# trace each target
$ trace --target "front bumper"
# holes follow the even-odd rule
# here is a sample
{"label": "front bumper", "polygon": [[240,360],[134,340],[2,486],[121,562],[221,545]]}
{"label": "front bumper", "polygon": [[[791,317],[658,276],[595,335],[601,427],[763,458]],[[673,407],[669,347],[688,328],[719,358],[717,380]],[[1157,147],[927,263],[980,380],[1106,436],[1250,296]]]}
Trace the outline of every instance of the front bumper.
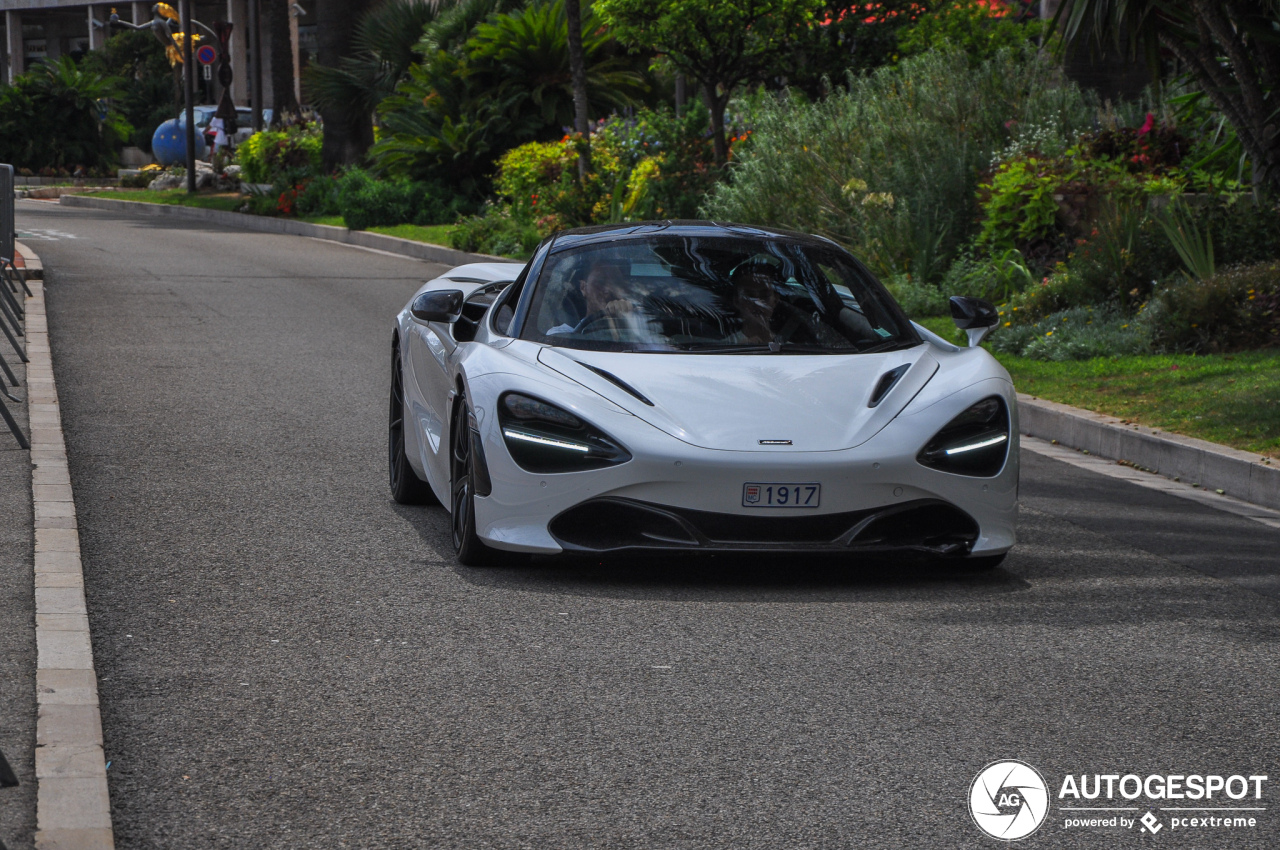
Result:
{"label": "front bumper", "polygon": [[[574,473],[534,474],[517,467],[507,450],[495,415],[481,408],[476,410],[493,488],[490,496],[475,499],[477,532],[488,545],[507,550],[551,554],[567,551],[610,552],[626,550],[900,552],[959,557],[1002,553],[1013,545],[1017,505],[1018,459],[1016,403],[1010,386],[1005,397],[1014,420],[1005,468],[993,478],[977,478],[932,470],[917,463],[916,454],[948,420],[979,398],[977,387],[941,401],[922,413],[901,415],[863,445],[841,451],[807,452],[786,448],[747,452],[704,449],[685,443],[625,412],[601,408],[590,415],[591,422],[627,447],[634,459],[614,467]],[[817,508],[754,508],[741,505],[744,482],[820,482],[822,504]],[[472,399],[496,399],[503,388],[495,375],[472,381]]]}

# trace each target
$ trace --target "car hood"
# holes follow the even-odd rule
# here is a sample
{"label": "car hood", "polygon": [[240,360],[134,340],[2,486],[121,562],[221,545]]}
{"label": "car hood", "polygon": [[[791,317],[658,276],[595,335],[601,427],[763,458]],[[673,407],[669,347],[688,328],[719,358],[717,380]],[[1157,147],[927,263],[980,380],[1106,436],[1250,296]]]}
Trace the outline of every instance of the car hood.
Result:
{"label": "car hood", "polygon": [[[545,366],[590,389],[679,440],[703,448],[736,451],[832,451],[856,447],[872,437],[890,422],[933,376],[940,366],[924,344],[906,350],[873,354],[839,355],[697,355],[601,352],[544,347],[537,358]],[[908,367],[874,408],[868,405],[882,376],[903,365]],[[764,445],[761,441],[791,441]]]}

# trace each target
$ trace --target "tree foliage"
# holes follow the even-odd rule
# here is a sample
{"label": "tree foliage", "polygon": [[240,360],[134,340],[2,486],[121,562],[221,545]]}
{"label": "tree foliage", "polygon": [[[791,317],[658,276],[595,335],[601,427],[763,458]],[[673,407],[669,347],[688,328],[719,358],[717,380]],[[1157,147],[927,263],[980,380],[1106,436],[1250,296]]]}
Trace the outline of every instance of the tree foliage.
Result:
{"label": "tree foliage", "polygon": [[1280,191],[1280,111],[1276,100],[1280,85],[1280,40],[1275,33],[1280,26],[1280,3],[1270,0],[1064,0],[1055,19],[1066,41],[1077,48],[1096,49],[1109,40],[1135,53],[1143,53],[1155,64],[1161,49],[1167,50],[1197,83],[1236,130],[1240,143],[1253,162],[1255,185]]}
{"label": "tree foliage", "polygon": [[81,70],[68,55],[55,60],[47,60],[15,79],[12,85],[0,89],[0,160],[21,168],[107,169],[113,165],[119,149],[130,130],[128,123],[107,108],[109,100],[119,95],[120,79]]}
{"label": "tree foliage", "polygon": [[[563,0],[533,3],[509,14],[494,14],[477,26],[461,46],[452,50],[439,47],[420,64],[412,66],[394,95],[385,100],[379,113],[387,136],[371,152],[378,167],[422,179],[445,179],[468,191],[479,191],[498,154],[523,142],[559,138],[574,119],[572,76],[569,65],[566,14]],[[646,78],[604,30],[589,8],[581,19],[588,97],[595,108],[604,111],[636,105],[648,87]],[[428,27],[427,45],[448,44],[434,38]]]}
{"label": "tree foliage", "polygon": [[622,43],[663,53],[675,68],[698,81],[711,114],[717,160],[724,162],[728,148],[723,126],[724,110],[735,87],[775,71],[786,47],[813,24],[815,13],[822,8],[822,0],[597,0],[594,9]]}

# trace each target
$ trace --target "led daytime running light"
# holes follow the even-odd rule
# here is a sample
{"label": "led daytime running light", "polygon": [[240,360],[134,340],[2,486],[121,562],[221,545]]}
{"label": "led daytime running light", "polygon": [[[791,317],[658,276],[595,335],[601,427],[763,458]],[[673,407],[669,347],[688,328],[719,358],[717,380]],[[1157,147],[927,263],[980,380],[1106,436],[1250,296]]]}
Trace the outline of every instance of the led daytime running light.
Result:
{"label": "led daytime running light", "polygon": [[983,441],[958,447],[946,449],[945,454],[949,456],[955,455],[971,451],[996,445],[1005,441],[1008,439],[1007,435],[1002,434],[993,438]]}
{"label": "led daytime running light", "polygon": [[550,447],[587,453],[591,450],[589,446],[527,433],[508,428],[503,430],[504,436],[509,438]]}

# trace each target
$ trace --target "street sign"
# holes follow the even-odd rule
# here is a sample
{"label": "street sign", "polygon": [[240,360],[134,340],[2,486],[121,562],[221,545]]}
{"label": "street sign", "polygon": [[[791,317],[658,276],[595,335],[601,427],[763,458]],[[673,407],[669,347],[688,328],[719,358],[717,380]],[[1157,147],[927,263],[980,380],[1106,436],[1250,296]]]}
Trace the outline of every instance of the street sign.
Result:
{"label": "street sign", "polygon": [[206,66],[210,66],[218,60],[218,51],[211,45],[202,45],[196,49],[196,58],[198,62]]}
{"label": "street sign", "polygon": [[203,79],[207,81],[212,79],[212,70],[211,65],[205,64],[202,68]]}

